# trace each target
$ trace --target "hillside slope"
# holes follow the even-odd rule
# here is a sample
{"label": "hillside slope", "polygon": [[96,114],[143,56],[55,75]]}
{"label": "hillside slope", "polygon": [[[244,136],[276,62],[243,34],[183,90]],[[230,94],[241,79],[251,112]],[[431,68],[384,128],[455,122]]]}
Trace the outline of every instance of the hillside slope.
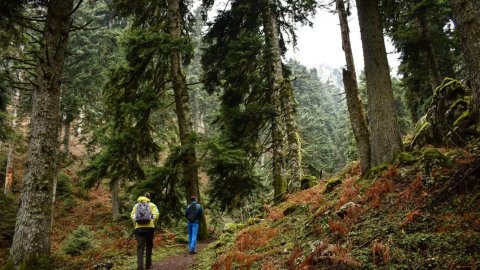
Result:
{"label": "hillside slope", "polygon": [[348,168],[336,178],[323,181],[313,188],[291,195],[281,204],[268,208],[264,217],[250,220],[245,224],[228,224],[220,238],[202,253],[195,269],[201,270],[208,269],[293,269],[297,270],[320,269],[478,269],[480,265],[480,169],[480,149],[478,141],[460,149],[443,149],[427,148],[411,153],[401,153],[393,165],[376,167],[363,176],[359,175],[358,166]]}

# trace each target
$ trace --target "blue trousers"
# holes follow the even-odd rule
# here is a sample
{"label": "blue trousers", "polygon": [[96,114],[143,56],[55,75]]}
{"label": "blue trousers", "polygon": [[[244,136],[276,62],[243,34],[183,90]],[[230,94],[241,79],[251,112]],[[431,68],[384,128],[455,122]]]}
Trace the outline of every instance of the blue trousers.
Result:
{"label": "blue trousers", "polygon": [[199,228],[199,223],[197,222],[188,222],[188,238],[189,246],[188,244],[189,250],[190,252],[194,252],[196,248],[197,236]]}

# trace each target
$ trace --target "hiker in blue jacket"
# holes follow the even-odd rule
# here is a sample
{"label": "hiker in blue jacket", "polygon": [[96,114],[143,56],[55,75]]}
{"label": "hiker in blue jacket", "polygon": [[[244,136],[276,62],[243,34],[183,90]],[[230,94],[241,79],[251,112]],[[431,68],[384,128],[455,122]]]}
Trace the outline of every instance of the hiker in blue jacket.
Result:
{"label": "hiker in blue jacket", "polygon": [[191,203],[187,207],[185,211],[185,216],[187,220],[188,224],[188,242],[189,242],[188,246],[190,254],[196,254],[196,248],[197,236],[199,229],[200,224],[200,220],[203,215],[203,210],[201,205],[197,201],[196,196],[191,196]]}
{"label": "hiker in blue jacket", "polygon": [[[159,216],[159,212],[157,206],[150,201],[150,194],[146,192],[145,196],[141,196],[137,199],[137,203],[133,208],[130,216],[134,224],[134,232],[137,243],[137,270],[151,269],[152,261],[152,253],[154,236],[155,228],[155,224]],[[144,256],[145,258],[145,269],[144,266]]]}

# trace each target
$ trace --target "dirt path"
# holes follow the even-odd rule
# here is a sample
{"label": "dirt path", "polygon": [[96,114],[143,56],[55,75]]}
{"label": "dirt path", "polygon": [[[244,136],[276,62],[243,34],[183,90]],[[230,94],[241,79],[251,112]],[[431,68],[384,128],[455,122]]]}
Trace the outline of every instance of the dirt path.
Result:
{"label": "dirt path", "polygon": [[[185,252],[174,256],[168,257],[159,262],[155,262],[152,266],[152,270],[185,270],[189,268],[195,261],[195,254],[189,254],[187,250],[185,250]],[[197,251],[201,251],[203,248],[207,246],[207,243],[200,243],[198,244],[197,245]]]}

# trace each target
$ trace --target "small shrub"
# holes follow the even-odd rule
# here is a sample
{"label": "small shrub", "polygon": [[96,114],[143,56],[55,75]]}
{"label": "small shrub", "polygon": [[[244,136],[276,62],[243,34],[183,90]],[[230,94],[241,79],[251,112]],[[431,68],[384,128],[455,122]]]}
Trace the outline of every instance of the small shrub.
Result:
{"label": "small shrub", "polygon": [[379,241],[374,241],[372,245],[372,249],[373,263],[377,265],[378,264],[382,261],[384,263],[388,263],[386,262],[390,261],[391,255],[390,248],[386,245],[383,243]]}
{"label": "small shrub", "polygon": [[64,201],[64,210],[69,211],[74,208],[77,204],[75,200],[71,197],[67,197]]}
{"label": "small shrub", "polygon": [[420,203],[424,201],[426,199],[424,195],[425,189],[422,176],[419,173],[414,180],[406,187],[404,191],[400,192],[398,195],[398,201],[400,205],[405,204],[416,203]]}
{"label": "small shrub", "polygon": [[57,185],[56,196],[60,199],[66,198],[71,196],[72,192],[72,182],[69,176],[62,171],[60,171],[57,175]]}
{"label": "small shrub", "polygon": [[74,231],[68,237],[63,244],[62,248],[65,253],[72,256],[79,255],[84,251],[89,249],[93,247],[93,232],[88,229],[85,226],[81,225]]}
{"label": "small shrub", "polygon": [[236,243],[237,248],[241,251],[249,250],[253,250],[259,247],[263,246],[272,238],[278,233],[278,229],[269,228],[261,226],[256,226],[242,231],[237,238]]}
{"label": "small shrub", "polygon": [[384,194],[387,193],[393,192],[394,188],[394,184],[391,180],[384,178],[380,178],[365,191],[364,198],[362,198],[366,201],[370,201],[370,206],[373,208],[378,208],[380,205]]}

